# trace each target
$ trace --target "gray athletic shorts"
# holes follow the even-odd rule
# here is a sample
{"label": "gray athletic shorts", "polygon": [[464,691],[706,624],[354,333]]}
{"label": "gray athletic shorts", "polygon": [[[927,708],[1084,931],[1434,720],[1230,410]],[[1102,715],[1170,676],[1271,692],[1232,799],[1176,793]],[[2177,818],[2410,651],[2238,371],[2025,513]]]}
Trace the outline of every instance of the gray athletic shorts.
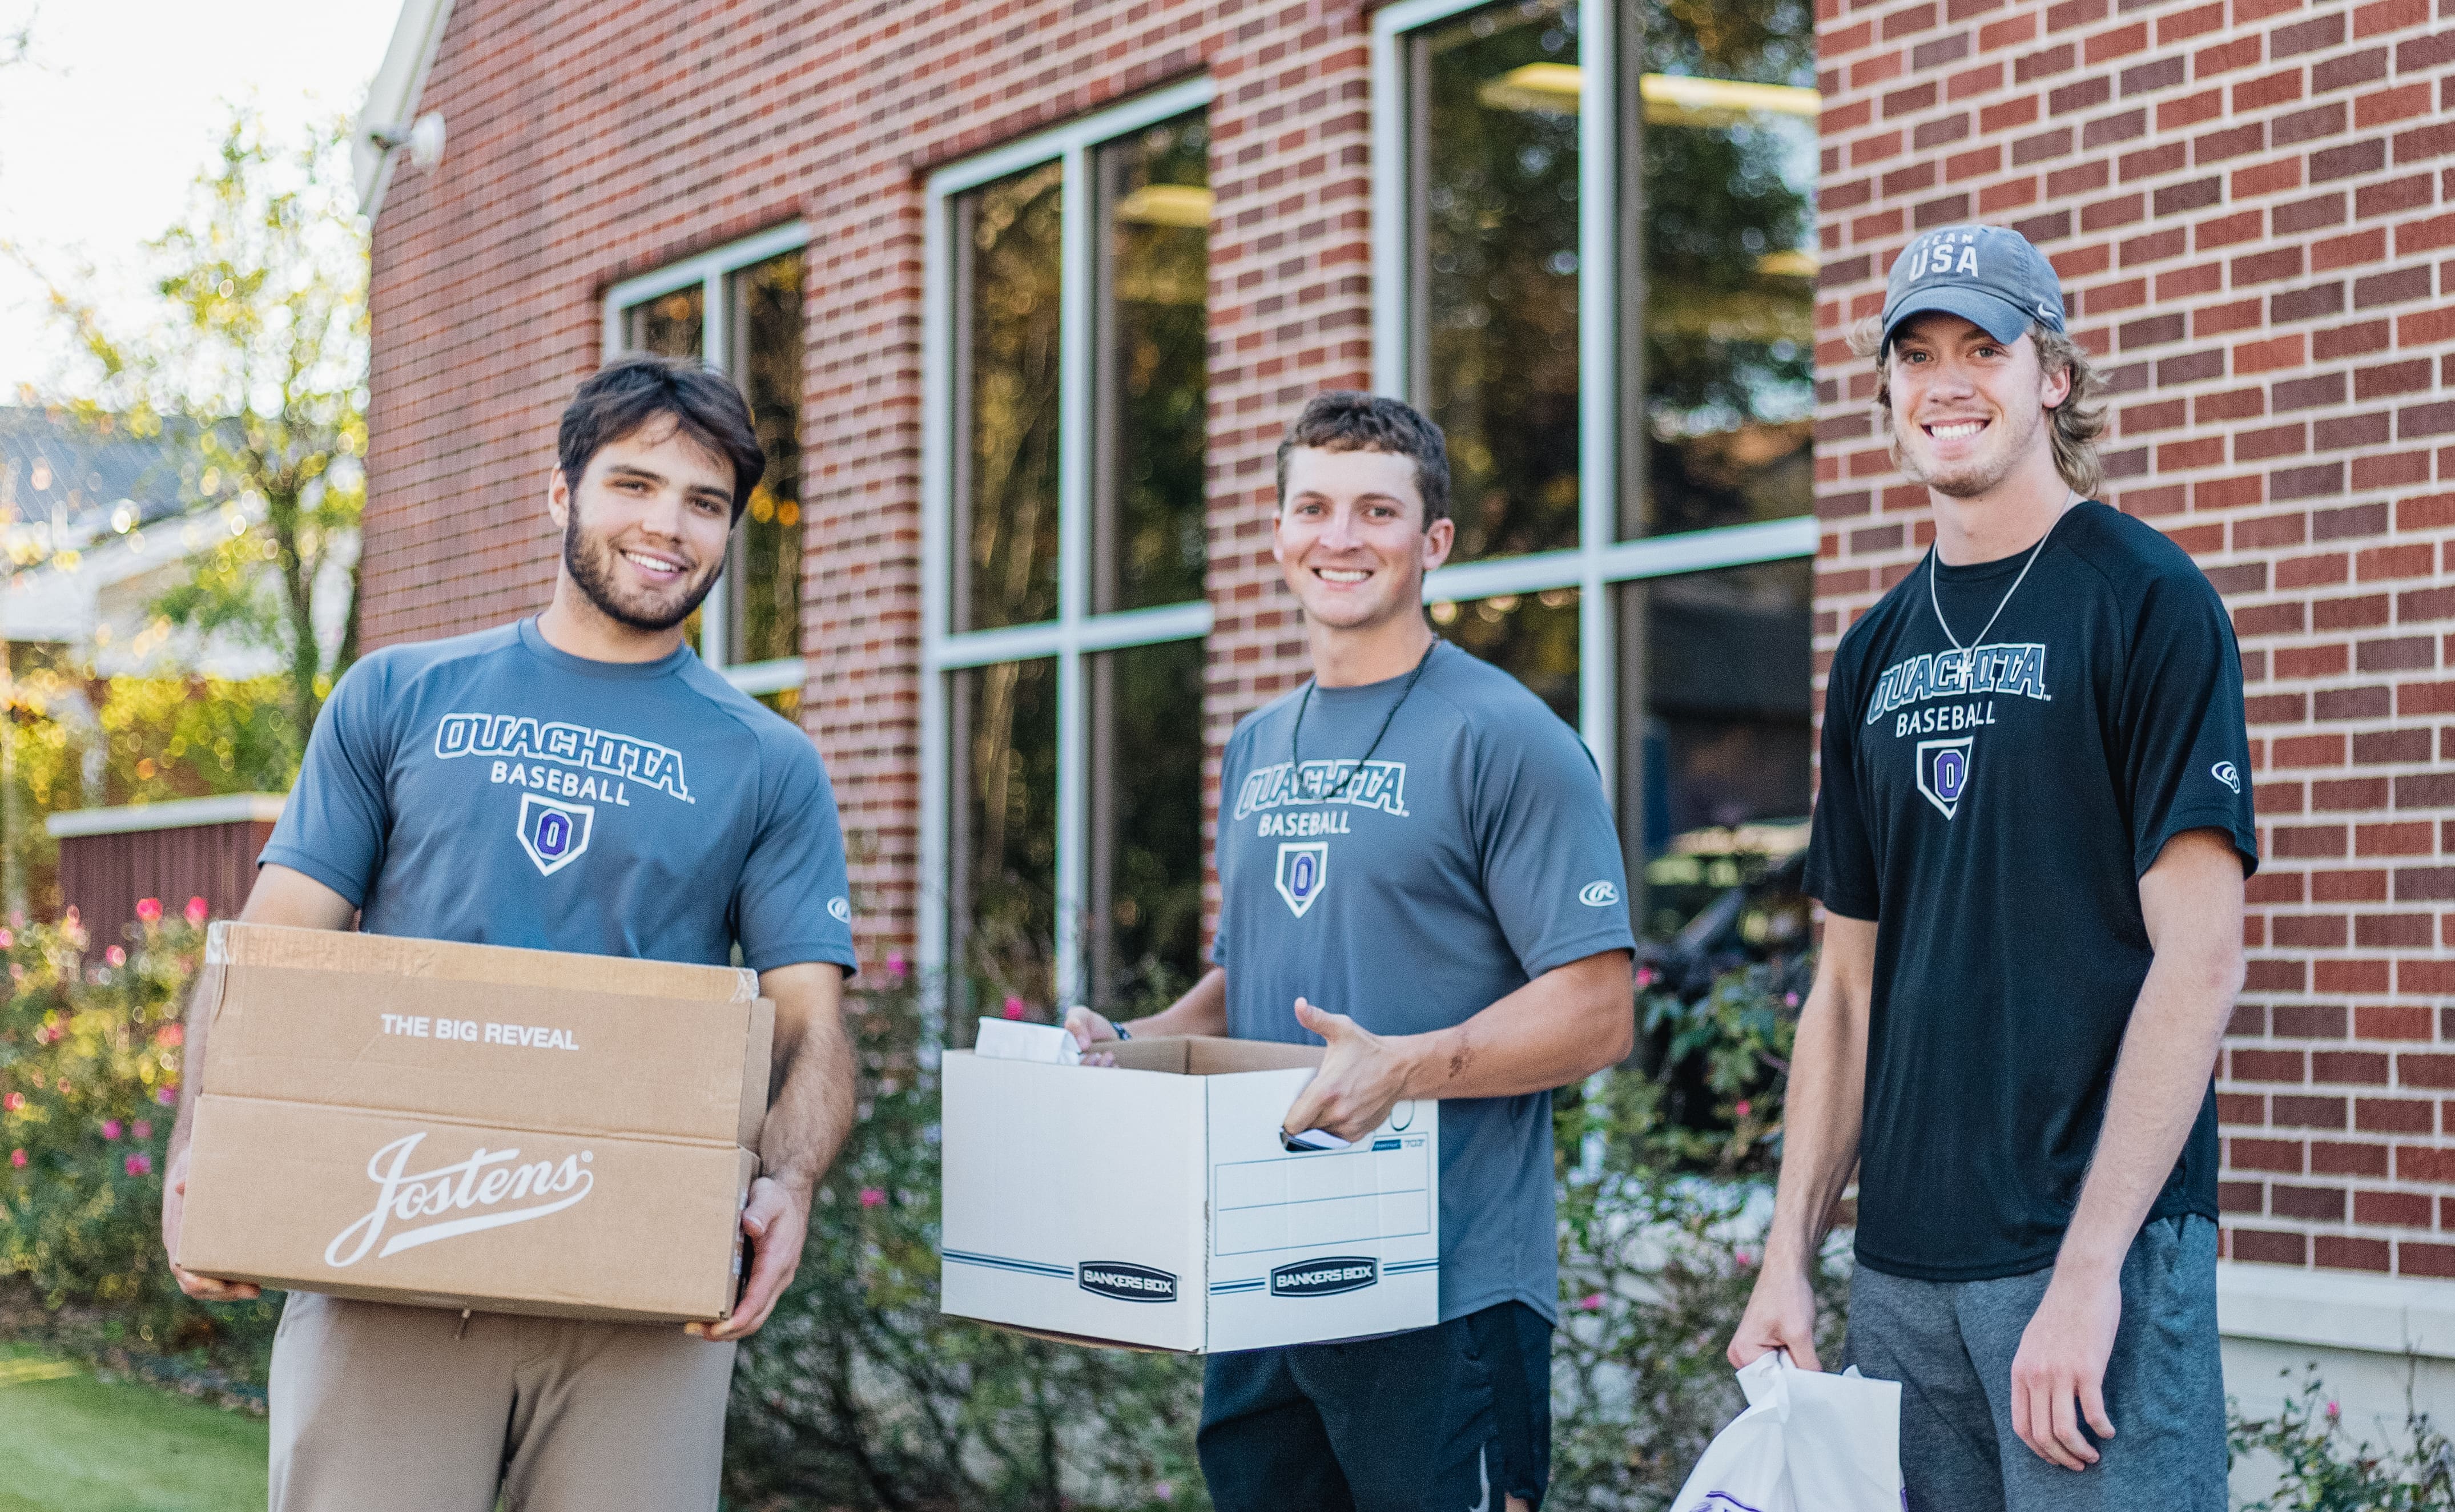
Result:
{"label": "gray athletic shorts", "polygon": [[2105,1403],[2118,1436],[2096,1443],[2100,1462],[2077,1473],[2042,1460],[2014,1434],[2010,1410],[2010,1372],[2024,1330],[2042,1298],[2053,1272],[1970,1282],[1935,1282],[1897,1278],[1859,1266],[1851,1283],[1848,1355],[1865,1376],[1902,1382],[1900,1457],[1912,1512],[2225,1512],[2228,1463],[2216,1302],[2217,1226],[2200,1216],[2152,1220],[2125,1257],[2120,1277],[2122,1312],[2104,1382]]}
{"label": "gray athletic shorts", "polygon": [[687,1337],[678,1324],[620,1324],[476,1314],[394,1306],[293,1292],[280,1319],[270,1372],[271,1512],[493,1512],[498,1494],[507,1512],[714,1512],[718,1502],[726,1399],[736,1345]]}

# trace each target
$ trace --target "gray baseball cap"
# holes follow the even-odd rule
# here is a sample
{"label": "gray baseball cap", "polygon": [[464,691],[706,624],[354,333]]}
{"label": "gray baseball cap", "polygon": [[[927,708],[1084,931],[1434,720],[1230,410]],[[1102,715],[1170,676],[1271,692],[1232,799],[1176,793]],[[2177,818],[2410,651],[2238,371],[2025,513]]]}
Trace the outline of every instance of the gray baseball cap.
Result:
{"label": "gray baseball cap", "polygon": [[1900,253],[1891,268],[1882,317],[1882,350],[1887,350],[1901,321],[1919,313],[1938,311],[1966,318],[2006,344],[2017,341],[2034,322],[2059,333],[2066,329],[2059,277],[2048,260],[2021,233],[2003,227],[1958,224],[1922,233]]}

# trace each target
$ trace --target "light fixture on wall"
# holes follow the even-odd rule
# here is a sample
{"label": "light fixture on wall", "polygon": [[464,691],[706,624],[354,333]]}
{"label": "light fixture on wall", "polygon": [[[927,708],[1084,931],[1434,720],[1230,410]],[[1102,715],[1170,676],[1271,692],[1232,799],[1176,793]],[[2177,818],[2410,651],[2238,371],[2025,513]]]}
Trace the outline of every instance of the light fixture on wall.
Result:
{"label": "light fixture on wall", "polygon": [[431,169],[440,160],[446,142],[446,122],[440,112],[429,111],[405,126],[368,129],[367,139],[386,155],[406,147],[413,162],[421,169]]}

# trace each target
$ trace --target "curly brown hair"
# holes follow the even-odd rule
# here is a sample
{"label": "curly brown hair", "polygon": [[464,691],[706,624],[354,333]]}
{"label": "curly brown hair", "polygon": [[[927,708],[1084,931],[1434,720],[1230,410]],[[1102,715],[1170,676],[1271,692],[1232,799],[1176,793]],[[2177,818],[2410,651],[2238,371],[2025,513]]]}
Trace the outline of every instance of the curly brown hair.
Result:
{"label": "curly brown hair", "polygon": [[[2042,372],[2065,371],[2070,375],[2070,390],[2064,401],[2052,410],[2049,431],[2057,470],[2069,488],[2083,497],[2094,497],[2104,481],[2104,470],[2095,443],[2105,428],[2105,384],[2086,353],[2069,334],[2033,322],[2027,333],[2036,345]],[[1848,337],[1854,354],[1877,361],[1878,385],[1872,403],[1897,464],[1898,454],[1892,424],[1888,364],[1883,360],[1882,323],[1879,316],[1870,316],[1856,324]]]}

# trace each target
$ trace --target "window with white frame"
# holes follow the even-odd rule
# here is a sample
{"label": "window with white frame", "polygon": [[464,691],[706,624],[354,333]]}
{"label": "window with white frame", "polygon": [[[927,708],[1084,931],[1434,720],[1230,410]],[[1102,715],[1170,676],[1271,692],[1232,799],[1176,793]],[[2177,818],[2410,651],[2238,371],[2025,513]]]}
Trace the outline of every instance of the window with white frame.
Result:
{"label": "window with white frame", "polygon": [[1807,914],[1796,888],[1810,803],[1816,115],[1812,7],[1803,0],[1735,0],[1708,8],[1654,0],[1397,0],[1374,13],[1375,384],[1422,406],[1449,436],[1459,548],[1426,588],[1437,630],[1518,676],[1579,730],[1613,781],[1640,937],[1702,962],[1801,940]]}
{"label": "window with white frame", "polygon": [[940,171],[929,180],[923,827],[924,868],[944,889],[924,910],[923,964],[945,967],[948,1029],[963,1043],[975,1016],[1079,1000],[1110,1006],[1146,1002],[1187,984],[1200,968],[1203,640],[1212,621],[1204,593],[1208,187],[1206,82],[1194,81]]}
{"label": "window with white frame", "polygon": [[787,717],[797,717],[804,677],[800,636],[802,534],[799,424],[803,350],[801,287],[805,229],[793,224],[616,286],[605,299],[604,353],[649,353],[701,362],[735,378],[748,399],[768,467],[735,530],[725,572],[687,626],[702,659]]}

